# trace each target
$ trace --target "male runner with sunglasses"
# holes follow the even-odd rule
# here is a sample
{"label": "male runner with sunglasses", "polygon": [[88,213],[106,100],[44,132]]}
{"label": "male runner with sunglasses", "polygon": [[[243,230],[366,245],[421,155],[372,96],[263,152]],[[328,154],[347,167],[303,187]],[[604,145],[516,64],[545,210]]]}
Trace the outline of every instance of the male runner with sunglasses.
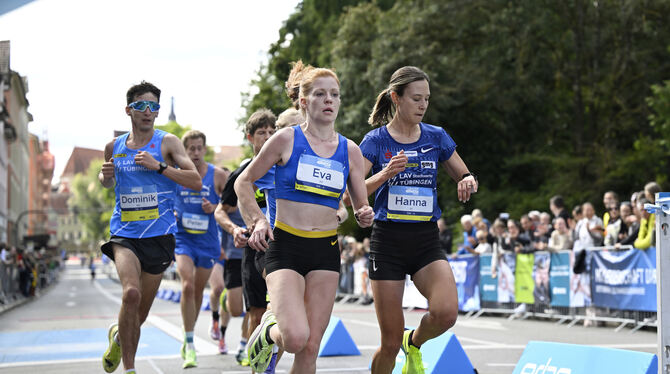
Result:
{"label": "male runner with sunglasses", "polygon": [[115,371],[122,357],[126,373],[135,373],[135,356],[140,334],[140,327],[146,319],[162,278],[163,271],[170,266],[174,256],[175,242],[174,234],[177,228],[174,212],[175,191],[178,184],[193,190],[201,190],[202,180],[192,161],[187,155],[181,142],[176,136],[154,128],[154,121],[158,115],[160,91],[156,86],[144,81],[129,88],[126,96],[127,100],[126,113],[130,118],[132,126],[131,131],[114,139],[106,145],[104,153],[106,162],[102,166],[98,181],[106,188],[115,187],[116,203],[110,222],[110,241],[101,246],[102,252],[114,261],[123,290],[122,301],[117,324],[111,325],[108,334],[109,345],[102,359],[103,369],[109,373]]}

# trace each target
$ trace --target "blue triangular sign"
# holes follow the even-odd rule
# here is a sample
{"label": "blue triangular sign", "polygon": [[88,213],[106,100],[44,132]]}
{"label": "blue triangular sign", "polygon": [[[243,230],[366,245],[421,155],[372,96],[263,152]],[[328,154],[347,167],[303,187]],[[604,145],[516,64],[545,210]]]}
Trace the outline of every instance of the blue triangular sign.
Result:
{"label": "blue triangular sign", "polygon": [[[426,374],[469,374],[476,373],[470,361],[455,335],[449,332],[446,332],[441,335],[424,343],[420,349]],[[405,359],[405,355],[401,349],[396,359],[396,364],[392,373],[395,374],[401,374]]]}
{"label": "blue triangular sign", "polygon": [[322,339],[319,351],[318,356],[339,356],[362,355],[340,319],[332,316]]}

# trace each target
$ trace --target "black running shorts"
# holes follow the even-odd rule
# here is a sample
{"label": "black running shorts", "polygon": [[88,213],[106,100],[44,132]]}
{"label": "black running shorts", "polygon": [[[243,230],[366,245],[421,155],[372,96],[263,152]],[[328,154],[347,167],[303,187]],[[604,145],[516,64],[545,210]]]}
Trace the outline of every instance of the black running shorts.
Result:
{"label": "black running shorts", "polygon": [[224,282],[225,288],[230,289],[242,287],[242,274],[241,268],[242,260],[240,259],[230,259],[225,261],[224,266]]}
{"label": "black running shorts", "polygon": [[440,247],[437,224],[433,222],[406,223],[381,221],[375,220],[373,226],[370,245],[370,256],[368,264],[369,279],[374,280],[404,280],[407,274],[411,276],[428,264],[438,260],[446,260],[446,255]]}
{"label": "black running shorts", "polygon": [[175,237],[171,234],[147,238],[128,238],[117,236],[112,236],[109,241],[102,245],[101,251],[114,261],[113,244],[116,244],[131,250],[139,260],[143,272],[154,274],[161,274],[168,268],[174,259],[175,241]]}
{"label": "black running shorts", "polygon": [[316,270],[340,271],[340,252],[337,235],[320,238],[307,238],[295,235],[281,229],[276,226],[273,231],[275,241],[271,241],[265,255],[265,265],[266,275],[281,269],[290,269],[296,271],[304,277],[311,271]]}
{"label": "black running shorts", "polygon": [[263,278],[256,268],[255,263],[255,257],[256,251],[248,246],[246,246],[243,253],[242,264],[242,284],[246,310],[249,311],[251,307],[262,308],[267,308],[267,286]]}

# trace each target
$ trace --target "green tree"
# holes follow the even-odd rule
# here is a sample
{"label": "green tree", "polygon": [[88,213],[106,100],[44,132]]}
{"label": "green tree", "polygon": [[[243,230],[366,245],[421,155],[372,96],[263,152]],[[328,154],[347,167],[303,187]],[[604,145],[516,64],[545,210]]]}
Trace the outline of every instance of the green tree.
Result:
{"label": "green tree", "polygon": [[[156,128],[165,131],[174,135],[181,139],[184,134],[188,131],[192,129],[190,125],[184,126],[179,125],[176,121],[169,121],[164,125],[158,125],[154,127]],[[204,158],[206,162],[211,162],[214,158],[214,151],[212,147],[208,144],[206,153]]]}
{"label": "green tree", "polygon": [[115,201],[115,195],[113,189],[105,189],[99,182],[98,177],[103,161],[104,160],[101,159],[92,161],[86,173],[76,175],[72,184],[72,195],[68,203],[72,210],[76,212],[78,220],[82,223],[84,230],[84,240],[95,243],[101,240],[109,238],[109,224],[112,214]]}

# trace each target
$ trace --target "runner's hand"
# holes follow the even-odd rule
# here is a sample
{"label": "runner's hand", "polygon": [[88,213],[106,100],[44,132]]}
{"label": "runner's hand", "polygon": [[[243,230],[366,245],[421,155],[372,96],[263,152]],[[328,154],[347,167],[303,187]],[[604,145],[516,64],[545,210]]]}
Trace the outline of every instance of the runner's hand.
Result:
{"label": "runner's hand", "polygon": [[109,180],[115,177],[114,174],[114,167],[113,158],[109,158],[111,159],[107,162],[103,162],[101,170],[104,180]]}
{"label": "runner's hand", "polygon": [[234,246],[238,248],[243,248],[247,245],[248,237],[248,230],[239,226],[234,229],[233,234],[234,242]]}
{"label": "runner's hand", "polygon": [[265,252],[269,246],[268,239],[274,240],[272,230],[269,224],[265,218],[261,220],[257,221],[250,236],[248,241],[248,245],[252,248],[256,250]]}
{"label": "runner's hand", "polygon": [[202,206],[203,212],[207,214],[211,214],[215,211],[216,207],[216,205],[212,204],[209,200],[204,197],[202,197]]}
{"label": "runner's hand", "polygon": [[459,201],[464,203],[468,201],[472,193],[476,193],[478,189],[478,183],[473,176],[470,175],[458,182],[458,186],[457,188]]}
{"label": "runner's hand", "polygon": [[404,150],[401,150],[397,155],[393,156],[385,168],[384,171],[385,174],[389,179],[395,176],[399,173],[405,170],[406,165],[408,161],[408,157],[404,154]]}
{"label": "runner's hand", "polygon": [[159,170],[160,166],[158,161],[154,159],[154,158],[149,152],[143,151],[139,151],[134,158],[135,163],[144,167],[151,170]]}
{"label": "runner's hand", "polygon": [[355,211],[354,215],[359,226],[363,228],[371,226],[374,218],[374,211],[369,205],[365,205]]}

